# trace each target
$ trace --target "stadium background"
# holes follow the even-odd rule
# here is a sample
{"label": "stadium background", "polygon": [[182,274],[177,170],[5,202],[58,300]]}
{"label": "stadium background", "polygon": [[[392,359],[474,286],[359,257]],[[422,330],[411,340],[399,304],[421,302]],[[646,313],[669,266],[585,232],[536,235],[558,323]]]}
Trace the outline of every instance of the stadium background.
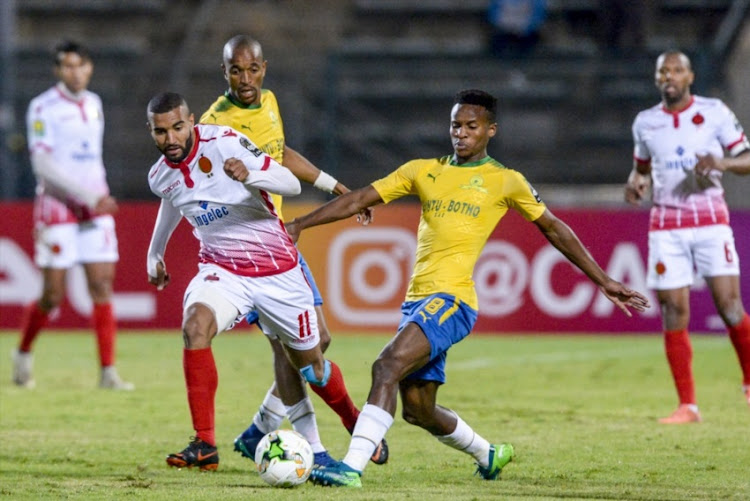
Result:
{"label": "stadium background", "polygon": [[[289,144],[352,188],[383,175],[410,158],[449,154],[446,119],[452,95],[461,88],[480,87],[500,98],[500,133],[489,152],[505,164],[525,173],[555,212],[567,218],[604,267],[640,289],[645,256],[645,209],[631,210],[622,203],[622,185],[631,167],[631,124],[636,112],[659,101],[652,77],[654,59],[660,51],[678,46],[692,56],[697,76],[694,92],[722,97],[750,128],[750,25],[748,0],[663,0],[650,3],[643,46],[606,49],[601,44],[599,0],[550,0],[540,44],[527,56],[498,58],[487,53],[486,0],[320,0],[315,2],[200,0],[77,0],[6,0],[0,3],[0,162],[0,327],[16,328],[21,305],[36,296],[40,281],[31,263],[30,199],[34,184],[25,149],[24,113],[29,100],[52,84],[50,49],[62,38],[75,38],[91,46],[96,68],[91,88],[103,97],[106,118],[105,161],[113,194],[123,202],[117,220],[122,260],[118,270],[118,314],[124,327],[178,327],[182,286],[193,273],[196,253],[174,251],[196,248],[184,225],[173,243],[167,266],[181,278],[157,299],[145,282],[145,254],[156,208],[144,175],[158,155],[144,126],[146,101],[156,92],[169,89],[184,93],[198,115],[226,88],[219,69],[222,42],[236,33],[249,33],[262,41],[269,64],[265,85],[278,95]],[[493,236],[482,271],[484,297],[479,332],[657,332],[660,326],[654,310],[627,324],[619,312],[604,311],[578,274],[553,261],[533,228],[511,216]],[[407,276],[409,254],[419,208],[406,202],[394,208],[379,208],[375,225],[358,234],[355,224],[339,223],[302,239],[301,245],[324,292],[332,329],[358,331],[390,328]],[[750,179],[729,176],[726,185],[740,256],[750,263]],[[87,308],[78,273],[72,273],[68,306],[56,321],[62,327],[84,326]],[[722,332],[700,283],[693,298],[693,330]],[[318,191],[306,187],[298,205],[287,201],[287,216],[324,200]],[[750,294],[750,274],[743,263],[745,298]],[[521,304],[507,304],[516,296]]]}

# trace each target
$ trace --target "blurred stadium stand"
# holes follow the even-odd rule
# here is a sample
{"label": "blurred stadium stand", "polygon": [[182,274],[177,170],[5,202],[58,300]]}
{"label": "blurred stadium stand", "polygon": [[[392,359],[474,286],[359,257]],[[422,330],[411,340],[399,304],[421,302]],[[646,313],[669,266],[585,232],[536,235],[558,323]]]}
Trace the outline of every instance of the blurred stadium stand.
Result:
{"label": "blurred stadium stand", "polygon": [[[750,0],[663,0],[651,2],[643,47],[605,51],[600,41],[600,0],[548,0],[548,18],[542,29],[542,42],[524,58],[497,58],[488,53],[489,26],[484,18],[488,0],[319,0],[311,3],[286,0],[4,0],[0,8],[2,15],[3,139],[2,198],[7,199],[31,196],[33,181],[24,148],[24,115],[29,99],[52,84],[50,49],[63,37],[81,40],[92,48],[96,71],[90,88],[103,97],[107,122],[105,160],[114,194],[121,198],[150,198],[144,173],[158,155],[145,128],[145,105],[154,93],[168,89],[185,93],[197,118],[226,86],[219,69],[222,43],[236,33],[249,33],[262,41],[269,64],[266,85],[278,94],[290,144],[353,188],[387,173],[408,159],[450,153],[447,116],[453,94],[464,87],[479,87],[494,93],[500,99],[500,133],[491,145],[491,155],[526,174],[551,203],[621,204],[621,187],[631,167],[631,125],[636,112],[659,102],[653,83],[653,60],[663,49],[682,48],[692,56],[698,79],[693,91],[722,97],[736,112],[746,128],[750,128],[750,94],[745,83],[750,80]],[[726,184],[731,205],[750,206],[747,179]]]}

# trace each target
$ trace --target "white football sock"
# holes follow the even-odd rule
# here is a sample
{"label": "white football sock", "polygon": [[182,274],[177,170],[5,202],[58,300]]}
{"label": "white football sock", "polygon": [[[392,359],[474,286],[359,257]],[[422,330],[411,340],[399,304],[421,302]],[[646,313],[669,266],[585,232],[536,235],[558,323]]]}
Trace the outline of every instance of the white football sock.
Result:
{"label": "white football sock", "polygon": [[269,389],[263,401],[253,419],[253,422],[259,430],[265,434],[280,428],[286,413],[286,408],[281,399],[272,394],[272,389]]}
{"label": "white football sock", "polygon": [[310,444],[314,453],[322,452],[326,450],[322,444],[319,435],[314,409],[311,401],[308,396],[294,405],[286,407],[286,414],[293,427],[293,429],[305,437]]}
{"label": "white football sock", "polygon": [[392,425],[395,419],[388,412],[381,408],[370,404],[365,404],[359,416],[353,431],[349,449],[343,460],[344,463],[358,471],[362,472],[370,459],[376,448],[380,443],[388,430]]}
{"label": "white football sock", "polygon": [[444,444],[473,456],[482,467],[488,467],[490,443],[482,437],[474,432],[475,431],[456,414],[457,423],[456,428],[451,434],[442,436],[436,436],[437,439]]}

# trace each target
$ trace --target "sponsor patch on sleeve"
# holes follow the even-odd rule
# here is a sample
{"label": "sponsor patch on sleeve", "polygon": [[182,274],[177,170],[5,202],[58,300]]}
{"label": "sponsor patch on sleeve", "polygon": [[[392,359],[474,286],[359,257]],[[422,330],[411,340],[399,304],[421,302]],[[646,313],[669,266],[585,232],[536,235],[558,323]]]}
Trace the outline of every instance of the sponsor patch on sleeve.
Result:
{"label": "sponsor patch on sleeve", "polygon": [[261,150],[247,139],[241,136],[239,140],[242,146],[249,151],[256,157],[260,157],[263,154]]}
{"label": "sponsor patch on sleeve", "polygon": [[44,122],[40,120],[35,120],[33,123],[33,131],[36,136],[43,136],[45,133],[45,129]]}

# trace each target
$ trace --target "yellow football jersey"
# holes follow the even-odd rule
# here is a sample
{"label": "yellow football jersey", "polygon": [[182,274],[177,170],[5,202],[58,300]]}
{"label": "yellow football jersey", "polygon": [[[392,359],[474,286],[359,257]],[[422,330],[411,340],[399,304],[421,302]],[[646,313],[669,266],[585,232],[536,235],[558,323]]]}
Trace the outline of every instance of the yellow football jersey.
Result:
{"label": "yellow football jersey", "polygon": [[547,208],[521,173],[507,168],[489,156],[477,162],[460,165],[453,164],[451,155],[442,158],[413,160],[403,165],[389,175],[372,183],[385,203],[410,194],[418,195],[422,208],[418,230],[416,260],[406,297],[407,301],[418,300],[439,292],[453,294],[474,309],[478,309],[478,302],[472,277],[474,267],[485,244],[493,230],[510,207],[516,210],[526,219],[532,221],[540,217]]}
{"label": "yellow football jersey", "polygon": [[[237,101],[227,92],[216,100],[200,118],[201,123],[229,126],[243,133],[265,153],[282,165],[285,141],[282,119],[274,93],[267,89],[262,89],[261,96],[261,103],[257,105],[247,106]],[[282,201],[281,195],[271,194],[272,199],[280,218],[284,219],[281,211]]]}

